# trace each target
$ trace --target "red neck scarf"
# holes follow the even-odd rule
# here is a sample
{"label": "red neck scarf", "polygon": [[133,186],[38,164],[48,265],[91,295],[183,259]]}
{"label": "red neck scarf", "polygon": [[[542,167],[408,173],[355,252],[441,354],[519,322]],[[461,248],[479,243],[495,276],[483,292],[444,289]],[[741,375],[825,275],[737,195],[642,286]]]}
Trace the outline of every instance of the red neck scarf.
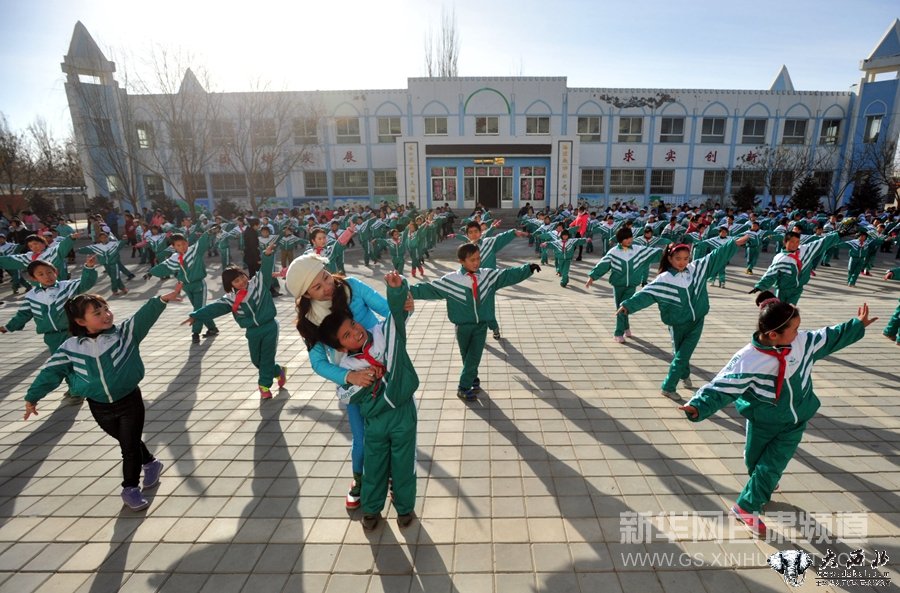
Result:
{"label": "red neck scarf", "polygon": [[232,307],[233,314],[237,312],[242,302],[246,297],[247,293],[247,289],[242,289],[237,291],[234,303]]}
{"label": "red neck scarf", "polygon": [[802,270],[802,265],[799,253],[800,250],[788,253],[788,257],[795,261],[798,269],[798,275]]}
{"label": "red neck scarf", "polygon": [[184,254],[180,253],[179,252],[178,257],[179,264],[183,269],[184,265]]}
{"label": "red neck scarf", "polygon": [[470,276],[472,280],[472,284],[473,298],[477,303],[478,297],[478,282],[477,275],[471,272],[467,272],[468,276]]}
{"label": "red neck scarf", "polygon": [[321,255],[321,253],[323,249],[322,247],[314,247],[316,255]]}
{"label": "red neck scarf", "polygon": [[32,253],[31,261],[35,261],[39,258],[40,254],[41,253],[33,252]]}
{"label": "red neck scarf", "polygon": [[[371,341],[365,345],[362,352],[362,358],[371,365],[374,369],[380,369],[382,377],[386,366],[374,358],[370,353],[372,343]],[[373,388],[373,399],[377,394],[382,383],[380,379],[376,379],[376,382]]]}
{"label": "red neck scarf", "polygon": [[782,387],[786,371],[786,357],[791,351],[791,347],[785,347],[780,350],[763,349],[755,346],[756,350],[762,353],[773,357],[777,359],[779,365],[777,378],[775,386],[775,394],[776,392],[775,400],[778,401]]}

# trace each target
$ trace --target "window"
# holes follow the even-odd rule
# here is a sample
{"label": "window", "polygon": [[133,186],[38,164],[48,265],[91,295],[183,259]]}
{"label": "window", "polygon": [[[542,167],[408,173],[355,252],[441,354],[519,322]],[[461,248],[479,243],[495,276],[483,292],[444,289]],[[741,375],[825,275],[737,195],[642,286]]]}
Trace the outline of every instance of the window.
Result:
{"label": "window", "polygon": [[826,194],[830,192],[833,176],[833,171],[813,171],[813,181],[824,196]]}
{"label": "window", "polygon": [[245,181],[244,174],[222,173],[211,173],[210,176],[214,199],[235,198],[246,198],[248,193]]}
{"label": "window", "polygon": [[703,118],[701,128],[701,143],[723,144],[725,139],[725,130],[726,118]]}
{"label": "window", "polygon": [[530,116],[526,118],[526,135],[548,135],[550,132],[550,120],[549,116]]}
{"label": "window", "polygon": [[582,143],[589,143],[602,142],[601,133],[601,120],[600,116],[585,116],[577,118],[577,132]]}
{"label": "window", "polygon": [[744,119],[743,129],[742,144],[754,144],[758,145],[765,144],[765,138],[767,119]]}
{"label": "window", "polygon": [[208,195],[205,176],[203,174],[189,175],[187,174],[182,177],[185,193],[185,197],[189,200],[193,200],[207,198]]}
{"label": "window", "polygon": [[841,119],[825,119],[823,123],[819,140],[820,145],[836,145],[839,140]]}
{"label": "window", "polygon": [[748,170],[736,170],[732,172],[732,191],[735,191],[739,188],[747,184],[756,189],[757,193],[761,192],[765,184],[764,171]]}
{"label": "window", "polygon": [[387,170],[374,170],[374,196],[396,196],[398,192],[397,189],[397,179],[396,170],[391,169]]}
{"label": "window", "polygon": [[618,142],[623,143],[638,143],[642,141],[642,129],[643,117],[620,117],[619,128]]}
{"label": "window", "polygon": [[448,122],[447,117],[425,117],[425,135],[448,135]]}
{"label": "window", "polygon": [[94,118],[93,121],[97,144],[101,146],[107,147],[115,145],[115,140],[113,135],[111,123],[108,118]]}
{"label": "window", "polygon": [[304,180],[305,196],[310,197],[327,196],[327,179],[325,171],[304,171]]}
{"label": "window", "polygon": [[144,175],[143,180],[145,193],[145,197],[151,198],[164,195],[164,186],[162,178],[157,175]]}
{"label": "window", "polygon": [[604,194],[604,169],[596,168],[583,168],[581,171],[581,193],[588,194]]}
{"label": "window", "polygon": [[786,119],[785,121],[782,139],[782,144],[805,144],[806,138],[806,132],[808,120],[804,119]]}
{"label": "window", "polygon": [[317,130],[317,118],[305,117],[303,118],[296,118],[293,120],[292,127],[294,143],[298,145],[313,145],[318,143]]}
{"label": "window", "polygon": [[360,134],[359,119],[355,117],[341,117],[335,119],[336,133],[336,142],[339,144],[360,144]]}
{"label": "window", "polygon": [[650,194],[670,194],[674,193],[674,170],[668,169],[655,169],[651,171],[650,188]]}
{"label": "window", "polygon": [[533,167],[520,167],[520,202],[531,202],[544,201],[546,198],[546,167],[535,166]]}
{"label": "window", "polygon": [[135,125],[137,136],[138,148],[145,149],[150,149],[154,148],[154,137],[152,124],[149,122],[140,122]]}
{"label": "window", "polygon": [[215,146],[226,146],[233,143],[235,138],[234,125],[231,120],[216,120],[210,123],[210,137],[211,143]]}
{"label": "window", "polygon": [[645,169],[612,169],[610,177],[610,194],[627,194],[631,193],[636,194],[644,194]]}
{"label": "window", "polygon": [[194,140],[194,136],[192,126],[190,121],[175,121],[171,123],[170,134],[175,150],[179,148],[183,149],[192,145]]}
{"label": "window", "polygon": [[363,196],[368,194],[368,172],[364,170],[359,171],[334,171],[334,196]]}
{"label": "window", "polygon": [[271,118],[264,118],[266,119],[255,120],[251,122],[251,141],[254,146],[274,146],[277,142],[277,133],[275,120]]}
{"label": "window", "polygon": [[682,143],[684,140],[684,117],[675,118],[671,117],[663,117],[661,120],[660,143]]}
{"label": "window", "polygon": [[702,189],[702,194],[707,195],[724,195],[727,177],[727,172],[724,170],[704,170],[703,184]]}
{"label": "window", "polygon": [[260,197],[265,198],[274,197],[276,194],[276,190],[273,172],[269,171],[270,172],[259,172],[253,175],[253,186],[252,190],[254,195],[251,197]]}
{"label": "window", "polygon": [[792,192],[795,179],[795,172],[784,170],[776,170],[772,172],[771,183],[771,194],[778,196],[786,196],[791,194]]}
{"label": "window", "polygon": [[457,199],[457,167],[431,167],[430,171],[431,179],[432,199],[434,203],[441,202],[448,202],[455,203]]}
{"label": "window", "polygon": [[867,116],[866,120],[864,140],[865,143],[875,143],[878,141],[883,115],[876,115],[872,116]]}
{"label": "window", "polygon": [[499,135],[499,118],[495,116],[485,116],[483,117],[476,117],[476,124],[475,135]]}
{"label": "window", "polygon": [[378,143],[392,143],[396,142],[396,138],[401,135],[401,130],[400,117],[377,117],[378,129]]}
{"label": "window", "polygon": [[110,198],[121,196],[121,184],[118,176],[114,175],[106,175],[106,182],[108,194]]}

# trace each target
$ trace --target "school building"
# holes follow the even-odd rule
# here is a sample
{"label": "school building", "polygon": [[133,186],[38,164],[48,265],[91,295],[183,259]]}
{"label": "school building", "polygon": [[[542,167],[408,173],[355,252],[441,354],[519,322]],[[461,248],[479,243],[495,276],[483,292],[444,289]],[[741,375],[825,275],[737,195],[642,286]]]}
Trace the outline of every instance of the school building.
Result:
{"label": "school building", "polygon": [[[253,192],[274,206],[389,200],[429,207],[446,203],[464,210],[479,202],[491,208],[516,208],[526,203],[555,206],[585,200],[597,205],[624,199],[642,204],[657,197],[673,204],[723,198],[748,180],[764,195],[790,195],[791,182],[763,184],[753,163],[769,150],[799,152],[822,189],[839,187],[848,161],[866,145],[897,138],[900,133],[900,22],[898,18],[860,65],[862,77],[841,91],[796,91],[786,67],[780,68],[769,90],[570,88],[565,77],[502,77],[410,78],[406,88],[285,93],[298,104],[316,106],[313,111],[285,113],[255,129],[252,140],[279,146],[264,157],[280,163],[299,150],[303,153],[282,176],[265,168],[250,173],[235,166],[234,156],[207,145],[201,168],[184,173],[164,139],[181,133],[150,105],[160,95],[128,95],[115,79],[115,64],[106,59],[84,26],[78,22],[62,67],[67,76],[66,90],[82,158],[89,195],[117,195],[125,182],[133,185],[144,204],[155,193],[193,196],[198,204],[213,210],[217,198],[246,199],[248,174],[253,174]],[[209,122],[212,137],[234,134],[243,126],[239,104],[246,93],[217,93],[216,122]],[[188,69],[177,93],[203,95],[207,92]],[[111,162],[123,154],[129,159],[126,168]],[[103,141],[117,145],[114,152],[98,147]],[[292,141],[282,141],[286,129]]]}

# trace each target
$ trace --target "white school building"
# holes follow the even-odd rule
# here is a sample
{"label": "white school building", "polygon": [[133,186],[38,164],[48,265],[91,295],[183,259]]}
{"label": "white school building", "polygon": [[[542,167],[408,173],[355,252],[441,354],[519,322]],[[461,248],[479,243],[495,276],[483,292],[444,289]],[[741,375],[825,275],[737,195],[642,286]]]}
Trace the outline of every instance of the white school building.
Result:
{"label": "white school building", "polygon": [[[791,194],[790,183],[762,184],[751,164],[766,150],[803,151],[810,164],[810,173],[823,188],[840,184],[844,163],[866,144],[897,138],[900,128],[900,19],[896,20],[861,65],[862,79],[847,82],[848,91],[796,91],[785,66],[765,90],[572,88],[565,77],[497,77],[409,78],[406,88],[285,92],[299,104],[316,106],[314,110],[279,116],[290,121],[267,122],[277,153],[265,157],[280,162],[300,150],[303,154],[282,176],[265,170],[254,174],[253,192],[270,206],[293,207],[307,204],[390,201],[411,202],[422,208],[445,204],[466,209],[478,202],[494,208],[516,208],[527,203],[553,206],[586,200],[594,205],[632,199],[641,204],[657,198],[676,204],[722,198],[747,181],[759,189],[761,196]],[[213,143],[199,168],[193,163],[190,188],[176,158],[155,156],[174,127],[147,105],[160,95],[128,95],[116,80],[116,66],[105,57],[84,26],[78,22],[62,67],[89,195],[117,195],[123,183],[133,183],[142,206],[157,192],[174,197],[190,194],[198,205],[213,211],[217,199],[243,200],[248,197],[247,173]],[[218,93],[214,129],[230,135],[242,127],[239,103],[246,93]],[[117,154],[128,156],[127,170],[110,164],[111,152],[98,150],[98,137],[118,144]],[[177,93],[208,93],[189,70]],[[291,140],[274,142],[276,130],[287,130]]]}

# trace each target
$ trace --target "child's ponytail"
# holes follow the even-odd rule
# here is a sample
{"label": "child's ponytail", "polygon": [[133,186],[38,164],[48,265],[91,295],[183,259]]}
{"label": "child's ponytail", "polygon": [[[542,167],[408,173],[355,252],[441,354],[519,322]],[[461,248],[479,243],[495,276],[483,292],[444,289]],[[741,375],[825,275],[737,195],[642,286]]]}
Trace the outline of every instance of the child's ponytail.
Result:
{"label": "child's ponytail", "polygon": [[795,306],[779,299],[771,291],[762,291],[756,297],[755,301],[759,309],[759,314],[757,330],[762,334],[770,332],[782,333],[790,321],[795,317],[799,316],[799,309]]}

